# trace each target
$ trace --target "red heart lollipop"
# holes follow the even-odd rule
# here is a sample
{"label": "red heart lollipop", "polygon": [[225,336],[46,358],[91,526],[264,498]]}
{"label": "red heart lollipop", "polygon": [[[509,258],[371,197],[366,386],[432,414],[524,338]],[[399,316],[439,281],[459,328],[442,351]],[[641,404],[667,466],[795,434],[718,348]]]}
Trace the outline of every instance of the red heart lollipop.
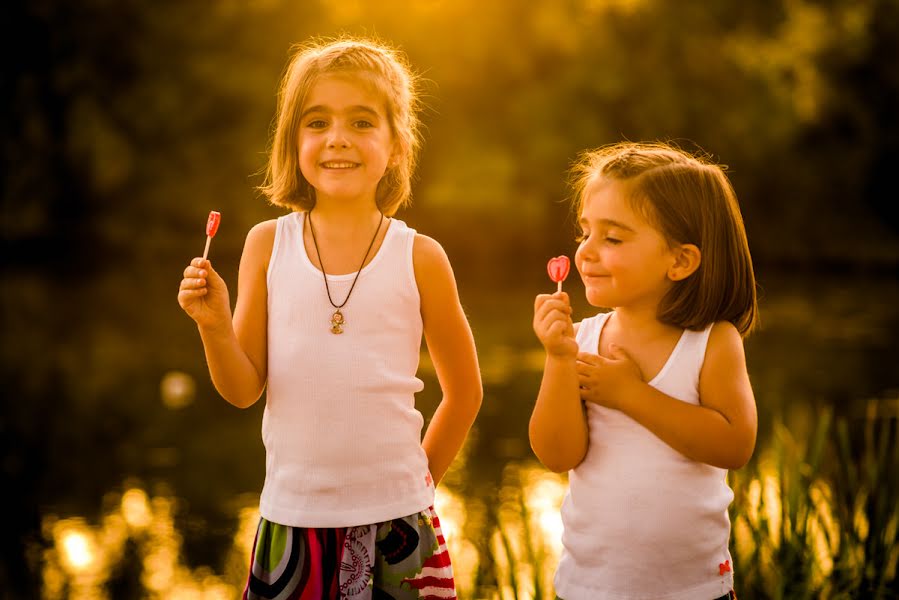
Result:
{"label": "red heart lollipop", "polygon": [[206,232],[207,238],[203,256],[204,261],[207,258],[212,238],[214,237],[219,227],[221,220],[221,214],[216,211],[210,211],[206,226]]}
{"label": "red heart lollipop", "polygon": [[564,255],[550,259],[548,262],[547,269],[550,279],[558,284],[557,291],[561,291],[562,282],[567,278],[570,268],[570,261],[568,257]]}

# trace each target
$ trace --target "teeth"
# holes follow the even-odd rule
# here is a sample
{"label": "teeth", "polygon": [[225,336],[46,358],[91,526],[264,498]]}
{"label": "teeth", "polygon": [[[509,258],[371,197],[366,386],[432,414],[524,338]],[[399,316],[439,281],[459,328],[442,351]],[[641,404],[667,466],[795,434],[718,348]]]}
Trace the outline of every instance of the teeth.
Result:
{"label": "teeth", "polygon": [[347,162],[325,162],[322,167],[328,168],[341,169],[352,168],[357,165],[355,163]]}

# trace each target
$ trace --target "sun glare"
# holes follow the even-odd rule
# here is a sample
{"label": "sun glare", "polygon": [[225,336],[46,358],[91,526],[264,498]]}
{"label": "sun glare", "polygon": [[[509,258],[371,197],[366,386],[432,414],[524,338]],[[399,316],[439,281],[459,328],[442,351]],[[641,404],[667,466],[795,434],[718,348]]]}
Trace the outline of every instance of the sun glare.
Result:
{"label": "sun glare", "polygon": [[87,534],[83,532],[70,530],[62,534],[61,544],[61,548],[63,552],[64,562],[72,572],[79,572],[88,569],[94,561],[95,557],[95,553]]}

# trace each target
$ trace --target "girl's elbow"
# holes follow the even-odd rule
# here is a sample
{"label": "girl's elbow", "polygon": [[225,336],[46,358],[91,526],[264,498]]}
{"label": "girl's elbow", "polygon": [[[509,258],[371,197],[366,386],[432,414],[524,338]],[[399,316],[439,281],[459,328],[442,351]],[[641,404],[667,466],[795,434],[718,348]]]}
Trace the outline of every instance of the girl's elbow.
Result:
{"label": "girl's elbow", "polygon": [[483,388],[480,384],[471,386],[471,387],[463,392],[449,395],[462,401],[457,404],[464,406],[472,416],[476,416],[480,410],[483,400]]}
{"label": "girl's elbow", "polygon": [[541,458],[541,463],[550,471],[558,474],[565,473],[575,468],[579,463],[579,461],[545,460]]}
{"label": "girl's elbow", "polygon": [[549,470],[555,473],[563,473],[572,470],[581,463],[586,453],[586,446],[582,447],[571,446],[566,447],[545,439],[535,427],[532,419],[529,429],[529,439],[532,451],[541,463]]}
{"label": "girl's elbow", "polygon": [[454,420],[471,424],[475,421],[480,410],[483,398],[483,390],[479,387],[473,387],[466,389],[460,387],[456,387],[445,391],[440,405],[442,409],[451,413]]}
{"label": "girl's elbow", "polygon": [[735,453],[733,465],[728,470],[737,470],[744,467],[750,460],[754,452],[754,443],[744,447]]}
{"label": "girl's elbow", "polygon": [[230,404],[240,409],[247,409],[251,407],[261,398],[262,394],[263,389],[255,390],[234,394],[222,395],[225,400]]}
{"label": "girl's elbow", "polygon": [[579,457],[571,456],[565,456],[554,453],[539,450],[532,442],[532,450],[540,462],[549,470],[555,473],[565,473],[575,468],[582,460],[583,456]]}
{"label": "girl's elbow", "polygon": [[483,386],[479,384],[479,385],[474,388],[472,396],[472,401],[475,411],[478,412],[482,406],[484,394],[483,390]]}
{"label": "girl's elbow", "polygon": [[741,469],[749,462],[754,452],[754,439],[750,442],[739,444],[734,444],[726,455],[721,457],[721,463],[719,467],[732,471]]}
{"label": "girl's elbow", "polygon": [[735,454],[735,465],[731,470],[736,470],[746,466],[754,453],[757,437],[757,430],[755,426],[750,427],[746,427],[741,438],[741,442],[737,446],[737,451]]}
{"label": "girl's elbow", "polygon": [[249,408],[254,405],[257,399],[242,397],[233,396],[231,397],[225,397],[225,399],[228,403],[237,408],[244,410]]}

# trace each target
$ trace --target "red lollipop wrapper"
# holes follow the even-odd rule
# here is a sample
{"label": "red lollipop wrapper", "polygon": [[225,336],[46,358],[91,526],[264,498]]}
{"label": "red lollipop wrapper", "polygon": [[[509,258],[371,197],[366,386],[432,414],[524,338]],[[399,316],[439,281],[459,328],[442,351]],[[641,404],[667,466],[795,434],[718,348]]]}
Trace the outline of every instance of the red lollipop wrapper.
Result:
{"label": "red lollipop wrapper", "polygon": [[549,259],[547,266],[547,269],[550,279],[558,284],[557,289],[561,291],[562,282],[567,278],[570,270],[570,261],[568,257],[564,255]]}
{"label": "red lollipop wrapper", "polygon": [[221,221],[221,214],[217,211],[210,211],[206,226],[206,232],[207,238],[203,256],[204,261],[207,258],[212,238],[216,235],[218,229]]}

